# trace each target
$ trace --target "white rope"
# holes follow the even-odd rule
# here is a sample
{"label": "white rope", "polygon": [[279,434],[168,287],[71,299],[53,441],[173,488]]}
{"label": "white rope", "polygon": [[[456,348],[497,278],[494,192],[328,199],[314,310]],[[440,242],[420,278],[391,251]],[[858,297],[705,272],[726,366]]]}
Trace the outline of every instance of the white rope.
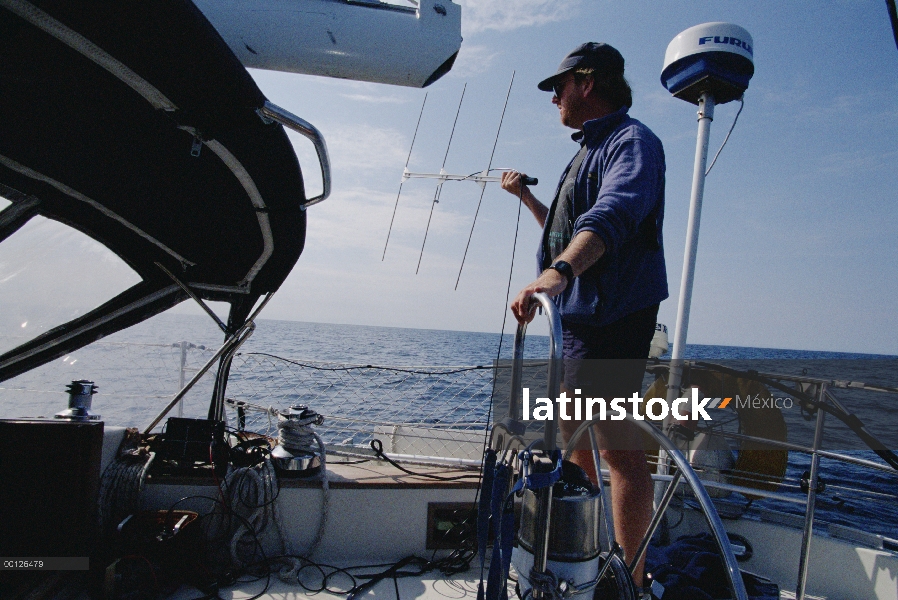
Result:
{"label": "white rope", "polygon": [[318,444],[321,460],[321,466],[320,477],[322,484],[322,501],[321,514],[316,535],[305,555],[311,557],[320,544],[323,538],[329,514],[329,483],[327,475],[326,456],[324,442],[317,433],[311,432]]}
{"label": "white rope", "polygon": [[[329,515],[329,482],[327,474],[326,455],[324,443],[320,436],[312,431],[312,435],[317,442],[321,458],[320,479],[322,483],[322,500],[321,513],[316,534],[308,549],[301,555],[306,558],[311,558],[323,539]],[[302,561],[293,554],[286,537],[281,533],[284,540],[285,552],[288,556],[285,560],[285,567],[280,570],[278,576],[282,581],[293,584],[298,584],[299,572],[304,566]],[[276,512],[275,518],[278,529],[282,533],[282,526]]]}
{"label": "white rope", "polygon": [[99,493],[98,510],[98,517],[102,532],[114,527],[125,517],[135,513],[140,509],[140,496],[145,484],[148,470],[155,457],[155,452],[144,452],[138,449],[117,456],[103,472]]}
{"label": "white rope", "polygon": [[279,444],[285,448],[291,450],[297,450],[311,452],[317,436],[309,425],[320,421],[320,416],[316,414],[312,416],[303,419],[286,417],[278,413],[278,434]]}
{"label": "white rope", "polygon": [[[225,479],[225,487],[229,491],[231,511],[242,518],[230,538],[229,549],[233,564],[239,567],[245,564],[247,556],[252,560],[258,542],[264,555],[281,554],[287,551],[285,539],[276,513],[276,500],[279,488],[271,460],[267,459],[256,466],[231,469]],[[268,528],[271,523],[275,523],[275,532],[279,547],[274,551],[265,543],[268,537]],[[241,550],[241,544],[244,549],[248,543],[252,549],[249,554]]]}

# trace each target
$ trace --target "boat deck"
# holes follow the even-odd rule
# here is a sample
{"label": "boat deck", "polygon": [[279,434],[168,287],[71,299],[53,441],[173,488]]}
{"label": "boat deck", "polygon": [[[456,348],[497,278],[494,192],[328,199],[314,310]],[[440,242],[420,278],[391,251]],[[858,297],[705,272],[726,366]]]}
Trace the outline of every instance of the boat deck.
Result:
{"label": "boat deck", "polygon": [[[312,563],[293,575],[274,572],[260,579],[244,578],[233,586],[217,591],[222,600],[260,599],[271,600],[346,598],[351,588],[402,559],[413,555],[430,561],[446,556],[450,551],[433,549],[434,509],[470,510],[477,490],[477,478],[440,481],[421,476],[425,474],[446,477],[476,474],[469,470],[414,464],[403,466],[422,475],[405,474],[383,461],[335,457],[328,462],[329,489],[326,503],[320,479],[281,479],[276,503],[278,518],[292,555],[304,555],[315,537],[322,515],[327,517],[321,540],[312,558],[326,568],[328,589],[321,589],[325,575]],[[823,533],[816,535],[812,547],[808,600],[830,600],[867,597],[890,599],[898,597],[898,553],[862,547]],[[780,599],[795,599],[796,559],[801,540],[801,529],[769,521],[745,518],[728,522],[728,529],[749,539],[755,548],[755,555],[739,568],[767,576],[781,585]],[[356,598],[423,599],[475,599],[480,578],[479,560],[475,557],[467,571],[446,576],[437,569],[395,580],[389,575],[358,594]],[[166,510],[175,505],[206,513],[219,491],[212,474],[199,476],[155,476],[149,478],[140,498],[144,510]],[[28,593],[12,596],[19,600],[87,600],[76,579],[61,576]],[[682,522],[671,534],[671,538],[704,530],[701,515],[686,509]],[[185,586],[166,596],[173,600],[193,600],[206,596],[196,588]],[[268,556],[275,556],[280,545],[269,526],[264,542]],[[201,496],[192,507],[180,501],[187,496]],[[514,583],[509,583],[510,598],[514,598]],[[414,563],[403,570],[419,570]],[[345,575],[347,571],[359,577],[354,580]]]}

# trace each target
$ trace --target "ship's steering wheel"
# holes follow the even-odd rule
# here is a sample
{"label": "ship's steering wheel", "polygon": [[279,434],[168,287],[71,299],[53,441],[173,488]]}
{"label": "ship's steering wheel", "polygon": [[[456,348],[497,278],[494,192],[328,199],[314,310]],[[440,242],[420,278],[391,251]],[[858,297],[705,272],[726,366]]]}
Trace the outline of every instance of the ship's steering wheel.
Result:
{"label": "ship's steering wheel", "polygon": [[[736,600],[748,600],[747,593],[726,531],[710,497],[693,469],[683,454],[663,432],[647,421],[638,421],[627,415],[626,419],[655,439],[677,467],[677,471],[670,482],[657,509],[654,513],[648,531],[642,540],[636,557],[632,560],[627,570],[629,575],[644,553],[655,530],[663,517],[681,478],[685,478],[701,509],[724,560],[724,566],[731,592]],[[564,458],[568,459],[577,442],[584,432],[589,431],[595,461],[597,478],[601,481],[602,476],[599,465],[596,441],[592,426],[601,419],[595,418],[582,423],[568,441]],[[620,565],[611,564],[612,573],[617,579],[621,578]],[[604,486],[601,486],[603,507],[608,505]]]}

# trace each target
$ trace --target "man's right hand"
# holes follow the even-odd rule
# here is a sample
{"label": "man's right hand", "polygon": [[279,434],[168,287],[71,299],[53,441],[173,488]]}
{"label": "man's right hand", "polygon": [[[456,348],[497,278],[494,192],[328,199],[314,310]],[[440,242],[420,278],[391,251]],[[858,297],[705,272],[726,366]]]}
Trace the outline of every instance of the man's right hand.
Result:
{"label": "man's right hand", "polygon": [[533,294],[540,292],[546,293],[550,297],[554,297],[566,289],[568,282],[566,278],[554,269],[547,269],[533,282],[521,290],[512,302],[510,307],[517,321],[522,324],[528,323],[534,318],[536,306],[532,301]]}
{"label": "man's right hand", "polygon": [[531,212],[537,221],[540,227],[544,226],[545,220],[549,209],[544,205],[532,194],[527,186],[522,184],[521,181],[524,174],[514,170],[509,171],[503,172],[501,184],[502,188],[520,199]]}
{"label": "man's right hand", "polygon": [[526,186],[522,186],[521,179],[524,174],[514,170],[502,172],[502,178],[501,185],[503,189],[516,196],[522,196],[522,188],[526,189]]}

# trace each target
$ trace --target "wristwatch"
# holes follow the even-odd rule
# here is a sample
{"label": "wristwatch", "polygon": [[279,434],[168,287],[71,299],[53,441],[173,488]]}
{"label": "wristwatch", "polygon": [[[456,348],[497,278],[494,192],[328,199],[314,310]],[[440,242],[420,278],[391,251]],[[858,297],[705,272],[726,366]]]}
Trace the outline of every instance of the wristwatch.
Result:
{"label": "wristwatch", "polygon": [[567,286],[574,278],[574,274],[572,266],[568,263],[564,261],[557,261],[547,268],[555,270],[567,279]]}

